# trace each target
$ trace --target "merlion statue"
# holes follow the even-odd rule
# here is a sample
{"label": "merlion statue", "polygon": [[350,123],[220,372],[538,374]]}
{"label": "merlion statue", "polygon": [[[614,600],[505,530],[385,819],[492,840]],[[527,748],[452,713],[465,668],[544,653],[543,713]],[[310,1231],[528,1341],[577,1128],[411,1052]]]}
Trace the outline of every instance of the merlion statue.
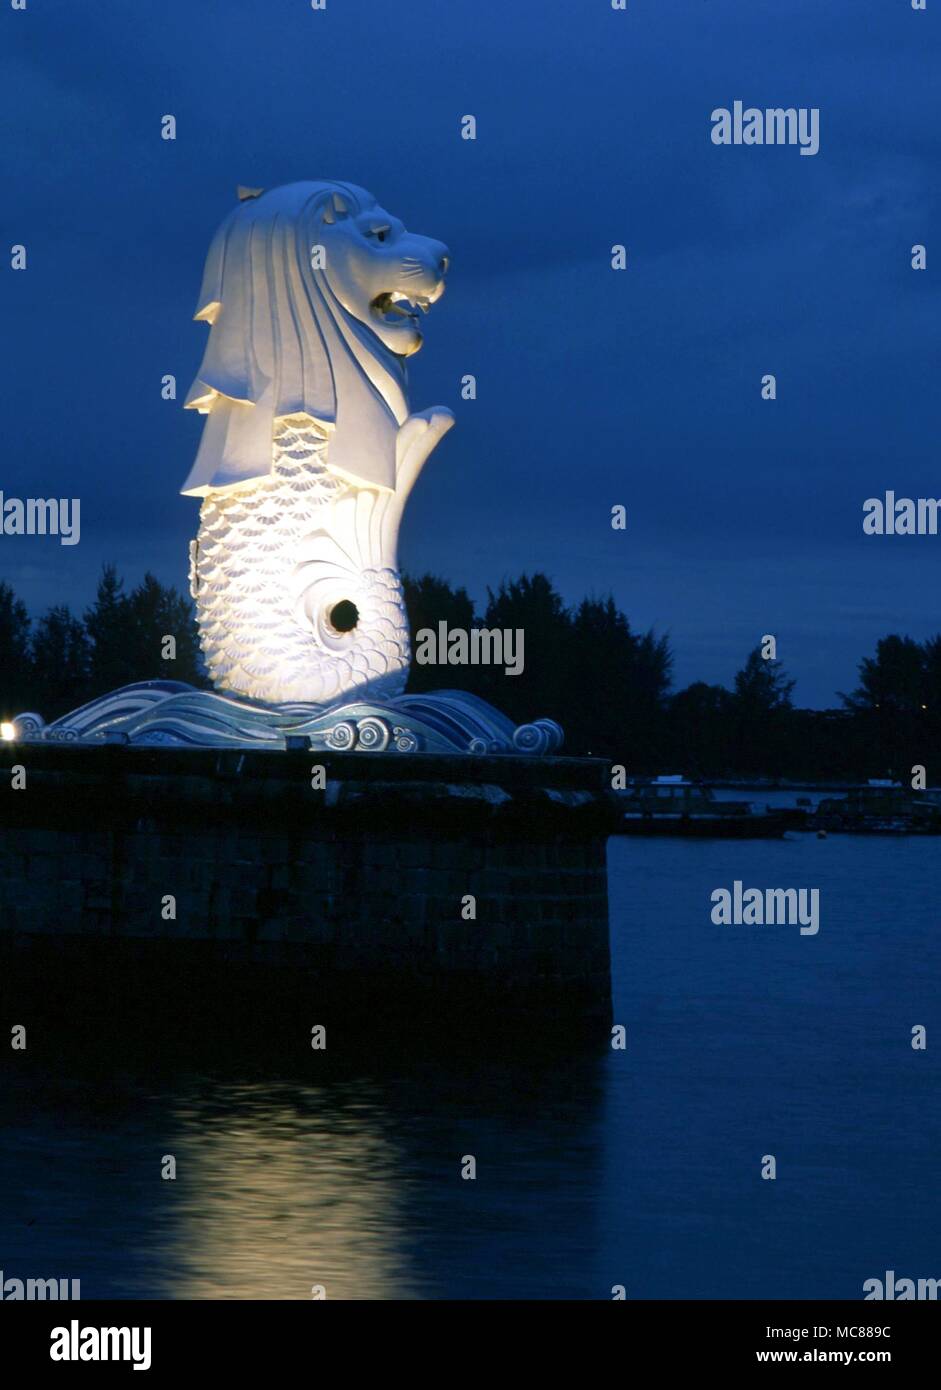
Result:
{"label": "merlion statue", "polygon": [[222,223],[210,246],[195,318],[211,324],[207,350],[185,405],[207,415],[197,459],[181,491],[202,498],[198,538],[191,546],[190,576],[202,647],[216,689],[262,702],[330,705],[347,696],[390,699],[403,691],[410,661],[408,626],[395,553],[403,506],[426,458],[455,420],[443,407],[409,415],[404,360],[422,346],[420,317],[443,293],[449,253],[442,243],[411,233],[355,184],[298,182],[259,194],[252,189]]}
{"label": "merlion statue", "polygon": [[109,692],[47,725],[39,714],[27,711],[13,721],[16,739],[239,748],[280,747],[362,752],[547,753],[561,747],[562,731],[551,719],[517,725],[480,697],[461,689],[404,694],[410,659],[408,625],[396,560],[397,536],[405,502],[430,452],[455,421],[445,408],[409,414],[404,363],[421,345],[420,315],[441,297],[449,261],[444,244],[413,234],[356,185],[325,181],[293,183],[273,190],[244,189],[210,245],[196,316],[210,325],[209,344],[185,404],[207,416],[198,453],[182,492],[202,498],[198,538],[190,545],[190,579],[202,644],[215,691],[168,679],[145,679]]}

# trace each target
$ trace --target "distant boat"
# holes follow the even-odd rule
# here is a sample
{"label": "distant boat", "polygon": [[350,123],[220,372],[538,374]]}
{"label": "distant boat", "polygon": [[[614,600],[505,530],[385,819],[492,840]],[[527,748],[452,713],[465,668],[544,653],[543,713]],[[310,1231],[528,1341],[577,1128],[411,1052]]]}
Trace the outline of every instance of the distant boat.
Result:
{"label": "distant boat", "polygon": [[617,793],[622,809],[620,833],[649,836],[674,836],[694,838],[780,838],[788,827],[787,814],[771,810],[757,812],[749,802],[717,800],[710,788],[679,775],[668,775],[651,779],[637,778],[625,789]]}
{"label": "distant boat", "polygon": [[850,789],[845,797],[822,799],[809,823],[812,829],[859,834],[941,834],[941,788],[918,791],[890,779],[870,779],[866,784]]}

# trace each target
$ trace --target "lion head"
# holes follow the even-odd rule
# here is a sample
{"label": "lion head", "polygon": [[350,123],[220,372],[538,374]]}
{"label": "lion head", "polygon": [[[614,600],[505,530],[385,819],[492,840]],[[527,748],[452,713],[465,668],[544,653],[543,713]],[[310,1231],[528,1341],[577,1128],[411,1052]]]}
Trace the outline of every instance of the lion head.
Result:
{"label": "lion head", "polygon": [[330,434],[328,467],[360,484],[395,489],[395,435],[407,416],[405,359],[421,347],[420,316],[442,295],[449,254],[442,243],[409,232],[362,188],[339,182],[304,182],[287,185],[243,200],[224,220],[210,246],[195,318],[210,323],[210,337],[202,363],[185,405],[208,415],[197,459],[182,491],[190,496],[247,486],[270,473],[274,420],[281,416],[306,414],[325,425]]}

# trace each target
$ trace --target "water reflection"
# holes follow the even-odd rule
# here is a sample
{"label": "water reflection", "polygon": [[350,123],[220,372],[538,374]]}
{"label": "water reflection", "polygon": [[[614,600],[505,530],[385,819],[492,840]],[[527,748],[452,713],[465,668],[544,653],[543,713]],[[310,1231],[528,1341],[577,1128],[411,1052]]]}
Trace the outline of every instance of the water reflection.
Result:
{"label": "water reflection", "polygon": [[321,1285],[329,1298],[408,1297],[413,1291],[403,1252],[401,1183],[402,1151],[385,1126],[381,1104],[368,1088],[302,1089],[209,1085],[204,1095],[190,1093],[173,1107],[167,1151],[177,1156],[177,1178],[168,1202],[168,1230],[161,1258],[163,1295],[184,1298],[289,1299],[310,1298],[312,1286]]}
{"label": "water reflection", "polygon": [[[936,1265],[939,1206],[930,1178],[931,1159],[941,1148],[937,1051],[913,1052],[910,1029],[935,1017],[941,960],[939,855],[934,841],[802,836],[776,842],[617,841],[610,846],[615,1018],[629,1030],[626,1052],[526,1057],[515,1043],[506,1057],[461,1055],[444,1040],[419,1040],[406,1056],[388,1028],[385,1055],[338,1042],[318,1057],[303,1043],[296,1065],[275,1047],[263,1063],[254,1047],[210,1059],[182,1046],[174,1063],[130,1062],[125,1037],[110,1018],[99,1021],[106,1046],[97,1064],[77,1055],[71,1035],[54,1040],[32,1025],[27,1054],[0,1049],[0,1267],[7,1277],[81,1277],[83,1297],[309,1298],[313,1282],[335,1297],[607,1298],[620,1282],[632,1298],[860,1298],[864,1280],[890,1268],[927,1275]],[[827,915],[816,938],[783,929],[719,928],[710,921],[710,893],[740,878],[750,885],[818,885]],[[778,1152],[779,1180],[762,1183],[758,1163],[765,1152]],[[160,1181],[160,1158],[170,1152],[178,1158],[178,1180]],[[477,1181],[460,1181],[461,1155],[477,1157]],[[155,1055],[167,1048],[170,1029],[151,1031]]]}
{"label": "water reflection", "polygon": [[[586,1296],[585,1266],[599,1240],[597,1207],[603,1058],[562,1056],[518,1060],[410,1058],[369,1071],[312,1065],[305,1076],[231,1062],[221,1071],[126,1068],[118,1080],[73,1058],[65,1081],[38,1065],[2,1098],[7,1131],[32,1146],[32,1162],[8,1149],[1,1160],[3,1264],[9,1274],[71,1273],[82,1276],[83,1296],[206,1299],[310,1299],[313,1285],[322,1285],[329,1299]],[[477,1161],[477,1181],[461,1179],[461,1159],[471,1153]],[[159,1177],[164,1154],[176,1157],[176,1181]]]}

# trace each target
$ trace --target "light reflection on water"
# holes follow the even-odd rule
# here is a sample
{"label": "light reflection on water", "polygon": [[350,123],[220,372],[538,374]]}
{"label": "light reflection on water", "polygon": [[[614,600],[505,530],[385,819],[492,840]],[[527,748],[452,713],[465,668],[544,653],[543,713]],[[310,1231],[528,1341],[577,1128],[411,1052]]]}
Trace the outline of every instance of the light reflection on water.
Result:
{"label": "light reflection on water", "polygon": [[364,1089],[359,1096],[329,1095],[259,1086],[212,1086],[202,1098],[193,1094],[172,1109],[176,1137],[167,1142],[177,1158],[179,1176],[172,1193],[172,1212],[165,1235],[164,1292],[169,1297],[258,1299],[311,1297],[315,1285],[332,1298],[410,1297],[415,1291],[404,1248],[403,1173],[408,1162],[384,1122],[381,1104]]}
{"label": "light reflection on water", "polygon": [[[778,842],[611,841],[610,853],[616,1020],[628,1026],[628,1052],[453,1056],[441,1041],[399,1056],[387,1037],[353,1060],[299,1050],[293,1059],[215,1059],[210,1067],[162,1060],[159,1039],[150,1060],[96,1065],[67,1054],[42,1057],[42,1039],[33,1038],[27,1059],[6,1052],[0,1073],[0,1267],[7,1277],[81,1277],[84,1297],[311,1298],[311,1285],[324,1284],[328,1298],[609,1298],[612,1284],[624,1283],[630,1297],[861,1297],[862,1281],[890,1268],[924,1278],[938,1276],[936,1165],[941,1136],[937,1056],[941,849],[935,841],[797,837]],[[755,887],[819,887],[822,929],[814,939],[787,928],[718,928],[709,921],[709,893],[738,877]],[[778,1181],[759,1181],[760,1157],[778,1155]],[[928,1052],[911,1051],[910,1028],[928,1026]],[[466,1153],[478,1160],[476,1182],[459,1176]],[[159,1178],[165,1154],[177,1158],[176,1181]]]}
{"label": "light reflection on water", "polygon": [[[229,1075],[125,1070],[115,1081],[72,1069],[67,1081],[35,1071],[32,1085],[5,1089],[3,1121],[8,1140],[0,1160],[3,1207],[0,1248],[7,1273],[68,1270],[82,1278],[84,1297],[310,1299],[313,1285],[323,1285],[328,1298],[487,1297],[489,1288],[514,1287],[518,1296],[578,1296],[597,1241],[596,1198],[600,1136],[600,1058],[562,1057],[518,1067],[503,1061],[405,1061],[374,1076],[334,1074],[320,1084],[302,1080],[304,1067],[293,1065],[291,1078],[234,1081]],[[542,1259],[547,1225],[558,1232],[558,1263]],[[476,1181],[461,1179],[461,1161],[469,1153],[478,1161]],[[159,1178],[164,1154],[176,1158],[176,1180]]]}

